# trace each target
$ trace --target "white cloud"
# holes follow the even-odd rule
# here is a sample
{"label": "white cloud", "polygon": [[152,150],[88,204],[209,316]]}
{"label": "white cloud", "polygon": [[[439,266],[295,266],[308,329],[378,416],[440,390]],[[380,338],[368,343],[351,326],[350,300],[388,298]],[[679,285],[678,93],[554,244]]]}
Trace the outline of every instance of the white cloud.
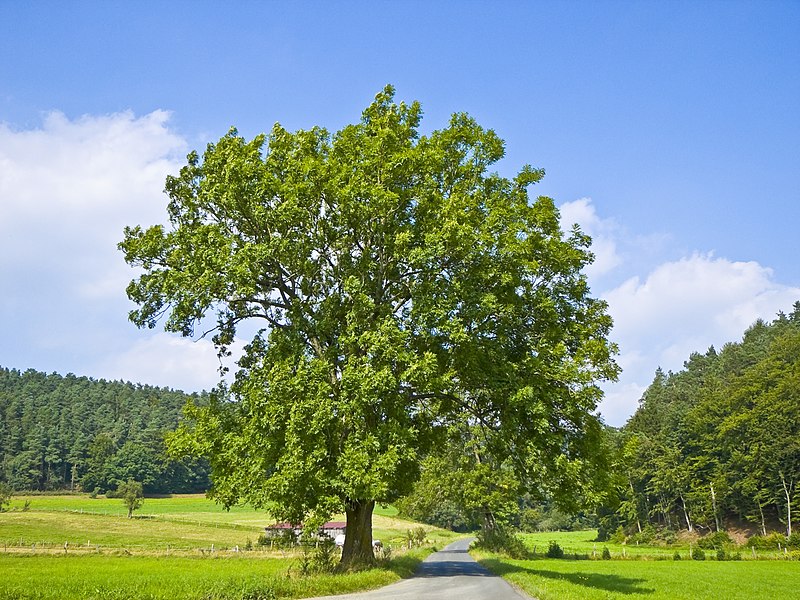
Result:
{"label": "white cloud", "polygon": [[620,229],[612,219],[600,219],[590,198],[582,198],[571,202],[567,202],[559,207],[562,229],[569,231],[575,223],[593,239],[591,249],[595,256],[595,261],[585,270],[590,278],[596,278],[613,270],[621,263],[622,259],[617,249],[616,234]]}
{"label": "white cloud", "polygon": [[[0,348],[0,365],[136,380],[151,370],[160,385],[179,387],[193,382],[203,372],[217,373],[213,350],[202,362],[200,350],[210,343],[168,345],[160,336],[148,347],[137,341],[144,335],[124,319],[131,306],[125,295],[126,284],[135,274],[116,247],[125,225],[147,225],[165,221],[167,199],[163,192],[166,175],[177,173],[188,144],[170,128],[168,112],[156,111],[138,118],[130,112],[70,119],[57,112],[46,115],[38,129],[18,130],[0,123],[0,290],[0,321],[4,328],[4,343]],[[113,365],[120,367],[103,374],[102,367]],[[168,346],[171,352],[157,351]]]}
{"label": "white cloud", "polygon": [[[132,344],[127,350],[106,359],[98,365],[97,370],[100,376],[109,379],[119,379],[159,386],[172,387],[186,391],[210,390],[220,381],[219,369],[220,363],[213,345],[208,339],[191,340],[160,332]],[[223,359],[223,364],[234,372],[235,361],[241,354],[245,341],[237,340],[232,348],[233,356]]]}
{"label": "white cloud", "polygon": [[0,196],[3,212],[0,222],[0,264],[36,262],[36,267],[71,273],[79,272],[86,276],[104,271],[98,268],[121,263],[115,245],[121,239],[123,225],[163,220],[165,201],[162,191],[166,174],[176,172],[186,147],[184,140],[168,128],[168,112],[157,111],[138,118],[129,112],[97,117],[85,116],[71,121],[59,112],[47,114],[40,129],[17,131],[0,123]]}
{"label": "white cloud", "polygon": [[[614,319],[612,338],[619,343],[621,351],[619,361],[624,371],[618,384],[606,386],[607,399],[600,408],[609,423],[620,425],[635,409],[637,400],[646,385],[650,383],[657,367],[673,371],[681,369],[684,362],[693,351],[703,352],[711,345],[721,347],[724,343],[739,340],[745,329],[758,319],[772,320],[780,310],[788,310],[800,296],[800,289],[775,282],[771,270],[755,262],[735,262],[708,254],[697,254],[660,265],[645,277],[632,277],[616,288],[600,295],[608,301],[610,314]],[[639,396],[627,396],[635,391]]]}

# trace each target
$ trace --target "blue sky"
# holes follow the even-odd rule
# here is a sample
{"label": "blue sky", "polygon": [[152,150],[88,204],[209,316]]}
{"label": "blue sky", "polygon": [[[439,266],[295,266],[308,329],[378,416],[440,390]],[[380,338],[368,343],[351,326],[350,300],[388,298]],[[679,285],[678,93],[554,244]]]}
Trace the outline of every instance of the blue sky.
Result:
{"label": "blue sky", "polygon": [[594,238],[597,263],[588,271],[594,293],[609,301],[624,371],[619,383],[609,386],[601,411],[608,423],[619,425],[631,414],[657,366],[677,371],[690,352],[736,340],[755,318],[770,319],[800,299],[799,237],[800,203],[800,3],[794,2],[240,2],[25,3],[0,0],[0,191],[0,365],[145,382],[191,390],[211,387],[216,379],[214,351],[206,341],[188,341],[157,331],[139,331],[125,319],[130,306],[123,289],[133,274],[115,248],[124,225],[165,221],[164,177],[180,168],[186,153],[222,136],[232,124],[249,137],[279,122],[291,129],[322,125],[333,131],[358,119],[361,111],[387,82],[396,86],[398,99],[422,102],[425,132],[445,125],[451,112],[466,111],[506,140],[508,154],[497,169],[509,176],[526,163],[546,169],[546,178],[531,192],[554,197],[567,225],[577,221]]}

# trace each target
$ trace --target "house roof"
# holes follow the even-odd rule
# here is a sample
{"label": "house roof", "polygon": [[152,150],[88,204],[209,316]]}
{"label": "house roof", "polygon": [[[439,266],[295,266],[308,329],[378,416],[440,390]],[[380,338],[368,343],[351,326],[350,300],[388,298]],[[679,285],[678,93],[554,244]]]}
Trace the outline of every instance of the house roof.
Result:
{"label": "house roof", "polygon": [[[268,530],[293,530],[298,528],[302,528],[302,524],[295,525],[288,523],[276,523],[276,524],[264,527]],[[347,525],[346,522],[338,521],[330,521],[322,524],[322,529],[345,529]]]}

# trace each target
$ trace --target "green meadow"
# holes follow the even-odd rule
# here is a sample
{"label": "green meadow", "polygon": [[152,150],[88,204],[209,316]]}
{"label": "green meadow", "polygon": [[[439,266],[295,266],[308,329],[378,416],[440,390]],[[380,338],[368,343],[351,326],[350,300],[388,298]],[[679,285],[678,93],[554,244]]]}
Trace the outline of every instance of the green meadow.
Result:
{"label": "green meadow", "polygon": [[[121,500],[81,495],[14,496],[9,512],[0,513],[0,600],[57,599],[85,599],[268,600],[274,598],[298,598],[375,588],[409,576],[431,548],[403,549],[405,532],[420,525],[397,518],[394,507],[378,507],[374,519],[374,535],[391,548],[391,556],[375,569],[341,575],[303,575],[303,554],[297,549],[273,549],[256,543],[265,526],[274,522],[266,513],[247,507],[234,507],[227,511],[201,495],[147,498],[133,519],[128,519]],[[450,532],[426,526],[429,542],[441,545],[458,536]]]}
{"label": "green meadow", "polygon": [[[750,548],[733,549],[733,553],[740,552],[742,560],[717,561],[715,551],[706,551],[707,561],[691,560],[689,545],[655,546],[642,546],[594,542],[596,531],[587,531],[526,534],[522,536],[528,548],[536,553],[533,560],[515,560],[489,552],[473,552],[474,556],[484,565],[533,597],[543,600],[613,600],[644,598],[652,600],[698,600],[775,598],[785,600],[800,599],[800,561],[787,559],[787,555],[777,551],[758,551],[754,560]],[[547,559],[545,554],[551,541],[557,542],[565,553],[564,559]],[[608,548],[612,560],[601,560],[603,548]],[[677,551],[682,560],[672,559]]]}

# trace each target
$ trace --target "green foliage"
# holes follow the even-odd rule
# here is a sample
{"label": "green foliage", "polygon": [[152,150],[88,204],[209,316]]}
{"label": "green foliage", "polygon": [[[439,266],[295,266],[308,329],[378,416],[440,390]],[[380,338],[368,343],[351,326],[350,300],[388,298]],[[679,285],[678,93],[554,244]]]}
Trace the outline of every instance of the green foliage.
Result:
{"label": "green foliage", "polygon": [[733,541],[730,536],[730,535],[723,531],[711,533],[699,539],[697,543],[698,546],[706,550],[719,549],[732,545]]}
{"label": "green foliage", "polygon": [[604,546],[601,555],[603,560],[609,560],[611,559],[611,555],[610,551],[608,547]]}
{"label": "green foliage", "polygon": [[678,373],[657,372],[638,409],[620,433],[610,436],[617,448],[614,468],[617,490],[616,502],[608,507],[629,530],[644,528],[649,524],[667,530],[704,528],[723,529],[726,521],[747,519],[763,533],[781,523],[785,532],[791,532],[790,513],[798,514],[800,479],[800,301],[789,315],[781,313],[770,323],[759,320],[745,332],[740,342],[726,344],[719,352],[712,347],[705,354],[693,353]]}
{"label": "green foliage", "polygon": [[422,527],[418,527],[407,530],[405,536],[406,544],[408,548],[412,548],[416,547],[421,546],[425,543],[427,535],[426,530]]}
{"label": "green foliage", "polygon": [[[106,491],[129,478],[141,481],[148,493],[204,491],[208,488],[208,466],[196,461],[176,461],[167,457],[162,435],[177,426],[182,408],[189,396],[181,392],[149,386],[79,377],[0,368],[0,451],[0,483],[7,483],[16,489],[47,491],[75,489]],[[204,395],[193,395],[195,402],[204,403]]]}
{"label": "green foliage", "polygon": [[728,553],[724,550],[724,549],[720,548],[716,551],[716,557],[717,561],[723,561],[728,559],[729,557]]}
{"label": "green foliage", "polygon": [[[139,327],[155,327],[163,315],[165,329],[191,337],[203,319],[216,319],[214,344],[225,355],[243,321],[262,326],[248,344],[231,388],[219,387],[206,406],[188,405],[186,422],[170,440],[173,453],[207,457],[214,473],[213,496],[228,506],[244,500],[288,522],[309,522],[344,509],[350,522],[343,560],[371,557],[367,525],[374,501],[390,502],[408,493],[418,474],[420,458],[445,439],[439,429],[466,416],[486,435],[486,455],[501,463],[508,457],[520,480],[537,482],[566,504],[583,502],[602,486],[604,474],[601,428],[594,411],[601,394],[596,382],[617,376],[606,303],[591,297],[583,268],[593,260],[588,239],[577,227],[564,234],[552,199],[529,197],[528,190],[544,173],[527,166],[510,180],[488,170],[504,156],[504,141],[465,114],[454,114],[447,127],[424,136],[419,133],[422,112],[418,103],[396,103],[390,85],[363,111],[361,121],[332,134],[320,127],[291,133],[279,125],[248,142],[233,129],[201,155],[193,151],[178,175],[167,179],[169,226],[128,227],[120,246],[127,262],[143,271],[128,287],[128,297],[139,306],[129,316]],[[498,474],[492,466],[481,468],[477,480]]]}
{"label": "green foliage", "polygon": [[4,512],[10,504],[11,498],[14,492],[12,488],[9,484],[0,482],[0,512]]}
{"label": "green foliage", "polygon": [[130,479],[118,485],[117,496],[122,499],[125,506],[128,512],[128,518],[132,518],[133,512],[141,507],[144,501],[142,483]]}
{"label": "green foliage", "polygon": [[692,559],[696,561],[705,561],[706,557],[704,550],[699,547],[693,547],[690,554]]}
{"label": "green foliage", "polygon": [[789,539],[784,535],[774,531],[766,536],[755,535],[748,538],[746,545],[757,549],[770,550],[779,549],[785,547],[789,544]]}
{"label": "green foliage", "polygon": [[520,559],[527,558],[530,554],[522,539],[502,526],[497,526],[492,529],[482,529],[478,534],[477,539],[473,545],[476,548],[493,552],[498,552],[510,557]]}
{"label": "green foliage", "polygon": [[678,560],[682,560],[682,557],[679,551],[676,550],[674,554],[673,555],[673,560],[678,561]]}
{"label": "green foliage", "polygon": [[564,552],[560,545],[555,541],[551,541],[549,544],[548,549],[545,555],[549,558],[559,559],[564,558]]}

